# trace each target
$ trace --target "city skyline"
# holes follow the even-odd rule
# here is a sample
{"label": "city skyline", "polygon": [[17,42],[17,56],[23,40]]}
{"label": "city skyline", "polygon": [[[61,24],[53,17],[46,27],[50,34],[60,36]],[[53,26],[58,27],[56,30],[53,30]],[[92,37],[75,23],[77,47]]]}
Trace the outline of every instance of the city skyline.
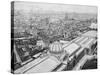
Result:
{"label": "city skyline", "polygon": [[66,13],[85,13],[89,14],[89,13],[93,14],[97,14],[97,10],[98,10],[96,6],[92,6],[80,5],[75,5],[71,4],[73,5],[66,4],[68,5],[62,4],[60,4],[60,7],[58,4],[50,3],[44,3],[40,4],[42,3],[32,2],[33,3],[28,2],[20,1],[22,2],[17,1],[16,0],[14,6],[16,7],[13,9],[17,10],[21,10],[25,12],[25,13],[29,13],[31,11],[34,13],[63,13],[61,12]]}

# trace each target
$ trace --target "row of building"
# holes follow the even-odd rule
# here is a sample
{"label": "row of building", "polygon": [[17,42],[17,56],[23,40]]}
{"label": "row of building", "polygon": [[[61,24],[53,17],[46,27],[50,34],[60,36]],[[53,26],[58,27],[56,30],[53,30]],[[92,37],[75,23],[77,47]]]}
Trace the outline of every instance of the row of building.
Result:
{"label": "row of building", "polygon": [[[94,48],[97,48],[97,31],[91,30],[93,31],[89,31],[85,33],[71,41],[69,41],[59,40],[54,42],[49,45],[49,49],[47,50],[46,51],[45,56],[43,56],[45,54],[40,53],[40,57],[39,56],[36,60],[35,58],[36,62],[35,65],[37,66],[34,66],[34,64],[31,64],[30,66],[26,67],[24,67],[24,66],[16,70],[15,69],[15,73],[27,73],[42,72],[55,71],[68,70],[72,70],[75,66],[82,58],[85,55],[94,55],[92,54],[96,51],[93,50],[97,50]],[[41,40],[40,39],[37,43],[37,46],[40,46],[42,48],[46,47],[45,43]],[[29,63],[28,64],[29,64],[33,62],[34,63],[33,61]],[[39,53],[35,54],[38,55]],[[31,68],[29,69],[26,68]],[[41,57],[42,54],[42,58]],[[40,62],[41,60],[41,64]],[[34,58],[34,55],[33,56]],[[26,65],[27,66],[27,63]],[[45,66],[47,67],[44,67]],[[53,67],[50,67],[51,66]]]}

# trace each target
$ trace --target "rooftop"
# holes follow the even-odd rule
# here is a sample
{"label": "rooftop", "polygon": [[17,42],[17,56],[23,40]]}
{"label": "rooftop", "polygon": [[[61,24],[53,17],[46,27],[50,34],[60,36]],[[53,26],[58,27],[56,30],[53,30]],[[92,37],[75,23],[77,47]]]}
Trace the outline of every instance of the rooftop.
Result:
{"label": "rooftop", "polygon": [[97,31],[91,30],[93,31],[89,31],[83,34],[82,36],[93,37],[97,37]]}

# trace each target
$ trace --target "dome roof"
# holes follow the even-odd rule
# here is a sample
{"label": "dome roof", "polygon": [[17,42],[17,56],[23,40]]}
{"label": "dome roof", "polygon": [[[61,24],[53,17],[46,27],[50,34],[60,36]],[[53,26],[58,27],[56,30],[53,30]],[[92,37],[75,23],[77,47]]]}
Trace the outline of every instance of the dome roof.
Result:
{"label": "dome roof", "polygon": [[92,23],[90,27],[90,28],[95,29],[99,28],[98,27],[96,23]]}
{"label": "dome roof", "polygon": [[53,53],[58,54],[63,52],[62,45],[60,42],[57,41],[55,42],[51,44],[50,44],[49,48],[50,46],[50,53]]}
{"label": "dome roof", "polygon": [[41,40],[37,41],[37,46],[42,46],[43,49],[45,46],[46,46],[44,42],[42,41],[44,40]]}

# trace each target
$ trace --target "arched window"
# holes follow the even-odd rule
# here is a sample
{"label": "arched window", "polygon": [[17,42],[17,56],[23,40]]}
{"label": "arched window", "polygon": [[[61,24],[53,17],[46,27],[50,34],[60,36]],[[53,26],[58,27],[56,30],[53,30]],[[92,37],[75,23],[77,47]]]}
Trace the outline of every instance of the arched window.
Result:
{"label": "arched window", "polygon": [[85,54],[89,54],[90,50],[89,48],[85,48],[84,50]]}

